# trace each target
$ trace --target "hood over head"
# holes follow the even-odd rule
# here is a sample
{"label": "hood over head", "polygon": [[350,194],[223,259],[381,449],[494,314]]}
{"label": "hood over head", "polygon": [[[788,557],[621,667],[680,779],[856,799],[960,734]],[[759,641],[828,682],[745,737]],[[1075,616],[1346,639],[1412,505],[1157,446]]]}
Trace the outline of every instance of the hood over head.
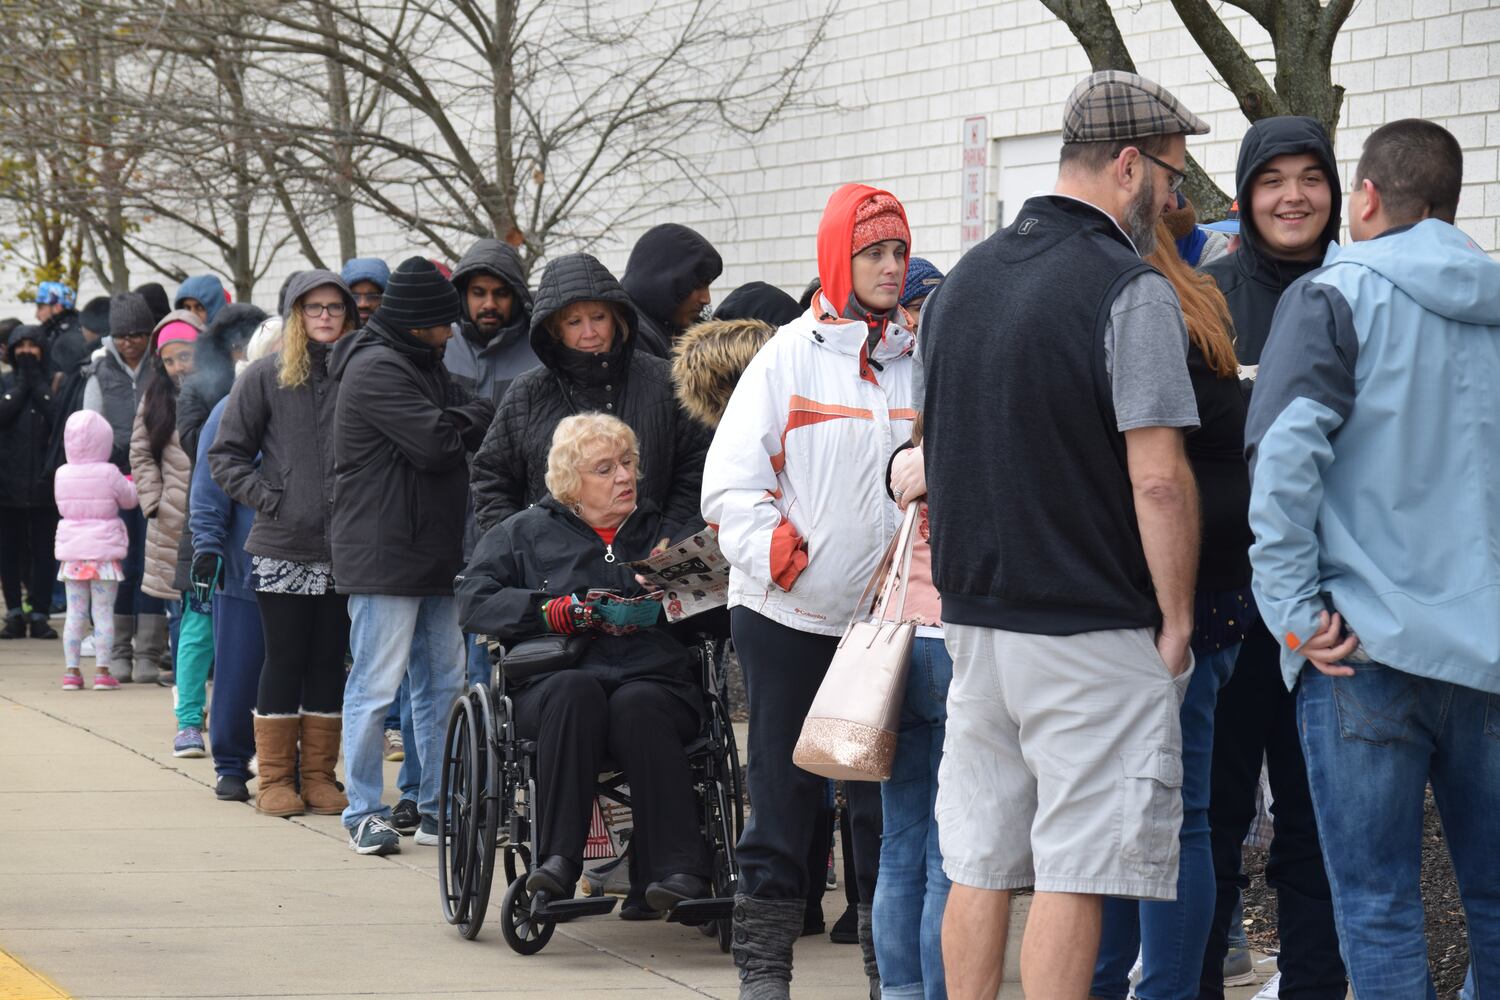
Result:
{"label": "hood over head", "polygon": [[42,351],[40,363],[45,367],[49,354],[48,336],[40,325],[20,324],[14,327],[6,338],[6,357],[13,365],[14,351],[15,347],[23,341],[29,340],[37,345]]}
{"label": "hood over head", "polygon": [[1325,265],[1356,264],[1377,272],[1427,310],[1460,323],[1500,328],[1500,263],[1493,260],[1469,237],[1452,225],[1433,218],[1374,239],[1330,248]]}
{"label": "hood over head", "polygon": [[1242,268],[1265,269],[1278,273],[1282,264],[1291,264],[1299,277],[1305,268],[1297,268],[1298,262],[1282,262],[1267,253],[1257,233],[1253,217],[1251,190],[1253,182],[1273,158],[1288,154],[1312,154],[1320,160],[1326,172],[1331,191],[1330,216],[1319,238],[1320,247],[1338,241],[1342,215],[1342,189],[1333,145],[1324,129],[1314,118],[1298,116],[1278,116],[1253,122],[1241,142],[1236,172],[1237,203],[1240,207],[1240,226],[1241,248],[1237,255]]}
{"label": "hood over head", "polygon": [[755,355],[776,333],[775,328],[761,319],[705,320],[689,328],[673,347],[672,372],[678,401],[690,415],[709,428],[716,428],[721,420],[730,398],[743,372]]}
{"label": "hood over head", "polygon": [[[817,252],[819,276],[823,295],[833,307],[835,314],[843,314],[852,294],[851,262],[855,251],[853,244],[854,229],[861,207],[872,200],[890,199],[909,233],[903,206],[888,192],[864,184],[850,183],[840,187],[829,198],[819,225],[817,237]],[[908,256],[912,248],[908,242]]]}
{"label": "hood over head", "polygon": [[343,264],[340,275],[349,287],[360,281],[369,281],[376,284],[383,292],[390,278],[390,270],[385,261],[378,258],[352,258]]}
{"label": "hood over head", "polygon": [[191,298],[203,304],[207,314],[207,320],[212,321],[220,310],[227,302],[224,286],[218,277],[212,274],[203,274],[190,277],[181,284],[172,301],[173,309],[180,309],[184,300]]}
{"label": "hood over head", "polygon": [[161,284],[156,282],[150,282],[141,285],[132,290],[133,294],[139,295],[144,301],[153,317],[153,324],[172,310],[173,306]]}
{"label": "hood over head", "polygon": [[532,294],[526,283],[525,271],[519,255],[513,247],[497,239],[481,238],[461,258],[452,273],[452,282],[459,294],[460,312],[465,335],[477,343],[478,337],[468,310],[466,295],[468,282],[475,274],[488,274],[505,282],[515,296],[515,305],[511,321],[503,326],[496,335],[496,339],[516,337],[529,332],[534,304]]}
{"label": "hood over head", "polygon": [[69,463],[101,463],[109,460],[113,446],[113,430],[107,420],[98,412],[84,409],[76,411],[67,418],[64,433],[64,446],[66,458]]}
{"label": "hood over head", "polygon": [[678,333],[673,321],[676,311],[695,288],[709,285],[723,273],[722,257],[707,239],[688,227],[672,222],[653,227],[643,234],[632,249],[620,284],[639,310],[664,330]]}
{"label": "hood over head", "polygon": [[783,290],[765,282],[755,281],[738,287],[724,298],[713,314],[714,320],[760,320],[775,328],[785,325],[800,315],[803,310],[793,298]]}
{"label": "hood over head", "polygon": [[325,285],[331,285],[338,289],[344,299],[348,316],[358,319],[357,304],[348,286],[339,275],[324,269],[310,269],[295,272],[289,277],[283,287],[281,298],[282,307],[281,313],[284,317],[306,293]]}
{"label": "hood over head", "polygon": [[552,316],[574,303],[585,301],[601,301],[611,304],[625,319],[629,328],[622,344],[618,335],[610,353],[618,351],[627,358],[633,351],[639,330],[636,304],[612,274],[598,259],[587,253],[574,253],[557,258],[548,263],[544,271],[536,294],[530,329],[530,343],[535,354],[548,368],[555,368],[559,362],[561,345],[550,333],[546,324]]}

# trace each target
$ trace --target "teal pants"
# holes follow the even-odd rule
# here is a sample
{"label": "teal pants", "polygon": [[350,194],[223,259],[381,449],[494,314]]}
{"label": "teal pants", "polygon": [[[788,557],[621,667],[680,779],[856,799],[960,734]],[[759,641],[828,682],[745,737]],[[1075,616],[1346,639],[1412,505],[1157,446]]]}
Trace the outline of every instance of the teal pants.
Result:
{"label": "teal pants", "polygon": [[175,711],[178,727],[201,727],[203,723],[206,685],[213,662],[214,645],[212,616],[192,609],[190,601],[184,600],[177,648],[174,652],[176,695]]}

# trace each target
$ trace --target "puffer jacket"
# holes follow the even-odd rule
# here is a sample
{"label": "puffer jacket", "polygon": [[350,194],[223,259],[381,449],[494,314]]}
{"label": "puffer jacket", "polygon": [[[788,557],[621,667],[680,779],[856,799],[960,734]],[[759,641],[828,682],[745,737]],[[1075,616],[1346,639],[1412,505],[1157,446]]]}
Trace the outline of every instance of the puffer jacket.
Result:
{"label": "puffer jacket", "polygon": [[179,599],[183,590],[177,586],[179,553],[187,520],[192,469],[192,461],[182,447],[175,428],[159,459],[153,456],[142,410],[138,410],[131,439],[130,456],[132,472],[142,512],[148,520],[142,590],[150,595],[168,600]]}
{"label": "puffer jacket", "polygon": [[702,514],[709,523],[718,525],[720,546],[731,564],[729,606],[743,606],[788,627],[817,634],[842,635],[864,589],[902,516],[884,489],[888,456],[909,439],[915,415],[911,382],[915,338],[902,309],[889,319],[872,351],[866,347],[871,328],[863,321],[841,318],[827,292],[846,302],[851,298],[850,253],[854,214],[860,202],[881,192],[852,184],[831,199],[818,235],[822,289],[807,312],[780,330],[749,364],[735,389],[709,449],[703,477]]}
{"label": "puffer jacket", "polygon": [[770,324],[757,319],[708,320],[692,326],[673,347],[672,373],[678,398],[687,413],[711,430],[718,426],[734,390],[748,364],[777,331]]}
{"label": "puffer jacket", "polygon": [[664,359],[669,357],[673,343],[684,331],[675,326],[675,312],[695,288],[710,285],[723,271],[722,257],[707,239],[688,227],[673,223],[665,223],[649,229],[633,247],[620,283],[639,312],[638,348]]}
{"label": "puffer jacket", "polygon": [[57,402],[49,387],[48,345],[40,327],[20,324],[11,333],[7,342],[12,364],[16,360],[15,349],[23,341],[29,341],[41,347],[42,355],[36,362],[14,368],[9,374],[0,375],[0,507],[37,508],[51,507],[53,494],[52,477],[54,467],[49,460],[49,444],[55,422],[59,415]]}
{"label": "puffer jacket", "polygon": [[61,516],[55,536],[54,557],[61,562],[80,560],[124,560],[128,549],[128,535],[118,510],[134,508],[138,502],[135,487],[109,459],[113,444],[112,429],[107,421],[95,411],[81,410],[69,417],[64,434],[67,462],[57,471],[54,485],[56,502]]}
{"label": "puffer jacket", "polygon": [[[539,286],[530,335],[531,345],[544,365],[517,378],[511,385],[473,463],[472,484],[478,526],[483,532],[536,502],[547,493],[544,477],[553,434],[563,417],[597,410],[620,418],[637,433],[641,457],[640,495],[662,508],[666,526],[675,537],[698,524],[699,493],[708,435],[679,407],[674,394],[669,363],[636,350],[637,316],[630,299],[606,268],[589,254],[572,254],[550,262]],[[626,317],[628,328],[605,353],[590,355],[567,349],[550,335],[547,319],[572,303],[592,300],[608,302]]]}
{"label": "puffer jacket", "polygon": [[139,407],[144,389],[148,358],[144,357],[133,371],[123,362],[111,338],[105,338],[100,348],[94,352],[92,363],[84,369],[86,380],[83,402],[84,408],[101,413],[113,428],[114,442],[111,459],[122,473],[129,474],[129,449],[135,413]]}
{"label": "puffer jacket", "polygon": [[[481,239],[457,262],[451,279],[460,296],[459,334],[449,341],[444,352],[444,364],[456,383],[473,396],[487,399],[498,406],[512,381],[519,375],[536,367],[540,363],[529,341],[533,301],[519,256],[511,247],[496,239]],[[512,290],[514,297],[511,321],[500,328],[488,342],[484,341],[469,314],[466,293],[469,280],[480,273],[500,278]]]}

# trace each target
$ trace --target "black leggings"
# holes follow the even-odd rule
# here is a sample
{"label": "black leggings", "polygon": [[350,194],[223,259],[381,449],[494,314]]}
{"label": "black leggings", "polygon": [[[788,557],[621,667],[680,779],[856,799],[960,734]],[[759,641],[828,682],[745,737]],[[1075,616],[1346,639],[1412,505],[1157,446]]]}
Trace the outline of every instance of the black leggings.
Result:
{"label": "black leggings", "polygon": [[22,587],[24,582],[34,612],[50,613],[53,590],[56,582],[57,564],[53,558],[55,533],[58,517],[56,507],[0,508],[0,575],[7,612],[22,608]]}
{"label": "black leggings", "polygon": [[260,715],[291,715],[303,710],[318,713],[338,713],[342,710],[345,681],[344,661],[349,642],[350,622],[346,596],[332,593],[310,596],[257,592],[266,656],[259,682],[256,710]]}

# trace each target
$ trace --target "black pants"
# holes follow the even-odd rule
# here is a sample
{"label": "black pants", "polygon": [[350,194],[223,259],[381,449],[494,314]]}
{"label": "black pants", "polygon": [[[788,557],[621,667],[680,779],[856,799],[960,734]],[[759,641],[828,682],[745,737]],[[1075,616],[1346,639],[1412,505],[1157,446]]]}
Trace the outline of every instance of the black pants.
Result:
{"label": "black pants", "polygon": [[303,710],[316,713],[341,713],[345,683],[344,661],[349,642],[350,622],[347,596],[332,593],[309,596],[257,592],[256,597],[265,645],[265,660],[259,679],[256,709],[260,715],[290,715]]}
{"label": "black pants", "polygon": [[633,869],[643,886],[673,874],[690,874],[705,878],[710,874],[705,842],[700,834],[696,799],[685,747],[699,732],[700,718],[696,710],[666,686],[650,680],[634,680],[615,686],[575,667],[558,671],[510,692],[519,735],[537,741],[537,861],[558,855],[580,866],[594,803],[596,779],[608,760],[622,768],[629,784],[634,824],[631,851],[635,861]]}
{"label": "black pants", "polygon": [[1257,625],[1242,645],[1231,680],[1220,692],[1216,711],[1209,815],[1217,894],[1200,983],[1199,1000],[1223,1000],[1222,968],[1227,949],[1228,925],[1239,891],[1249,883],[1242,873],[1242,844],[1255,817],[1255,799],[1263,754],[1268,766],[1273,802],[1274,835],[1266,869],[1267,883],[1277,891],[1280,946],[1281,996],[1287,1000],[1343,1000],[1347,986],[1297,726],[1295,694],[1287,692],[1280,673],[1278,644],[1262,623]]}
{"label": "black pants", "polygon": [[[826,799],[826,780],[799,768],[790,759],[804,720],[838,645],[839,637],[811,634],[784,626],[741,606],[731,609],[734,643],[744,669],[749,707],[748,781],[752,812],[736,851],[741,870],[740,891],[757,898],[786,900],[807,898],[808,862],[818,814]],[[871,831],[871,804],[878,810],[879,786],[873,783],[850,783],[850,787],[869,785],[849,796],[859,881],[873,887],[879,849],[862,853],[857,846]],[[872,825],[878,844],[879,822],[877,811]],[[861,853],[870,854],[868,869],[861,859]]]}
{"label": "black pants", "polygon": [[0,508],[0,577],[7,611],[20,610],[23,604],[22,589],[24,583],[33,611],[49,615],[57,572],[57,564],[53,557],[58,512],[54,506],[29,508]]}

